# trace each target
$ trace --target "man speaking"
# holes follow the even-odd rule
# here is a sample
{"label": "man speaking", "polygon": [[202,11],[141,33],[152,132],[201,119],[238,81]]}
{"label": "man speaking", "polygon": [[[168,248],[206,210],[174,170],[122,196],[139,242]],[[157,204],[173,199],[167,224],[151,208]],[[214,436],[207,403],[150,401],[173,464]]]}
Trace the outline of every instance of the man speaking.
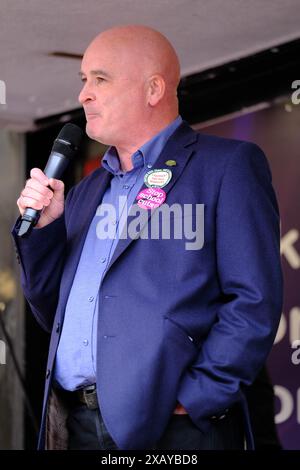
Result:
{"label": "man speaking", "polygon": [[[86,131],[89,137],[109,146],[100,168],[71,189],[65,201],[63,181],[48,178],[41,170],[34,168],[17,202],[21,216],[27,207],[42,211],[38,222],[28,238],[18,238],[19,219],[13,231],[20,258],[24,293],[39,324],[51,334],[39,448],[55,449],[243,449],[245,440],[250,448],[252,441],[244,390],[255,378],[271,348],[276,332],[282,308],[282,285],[279,249],[279,216],[268,164],[262,151],[254,144],[195,133],[178,114],[177,86],[180,78],[179,60],[171,44],[161,33],[144,26],[133,25],[116,27],[99,34],[88,47],[82,60],[81,75],[83,86],[79,98],[86,115]],[[187,234],[183,229],[179,237],[177,228],[190,222],[196,226],[199,204],[203,209],[203,243],[193,247],[187,246]],[[164,237],[164,219],[153,236],[145,234],[157,212],[176,206],[177,210],[167,212],[174,226],[169,237]],[[139,218],[135,237],[125,232],[139,210]],[[99,227],[105,211],[109,213],[106,234]]]}

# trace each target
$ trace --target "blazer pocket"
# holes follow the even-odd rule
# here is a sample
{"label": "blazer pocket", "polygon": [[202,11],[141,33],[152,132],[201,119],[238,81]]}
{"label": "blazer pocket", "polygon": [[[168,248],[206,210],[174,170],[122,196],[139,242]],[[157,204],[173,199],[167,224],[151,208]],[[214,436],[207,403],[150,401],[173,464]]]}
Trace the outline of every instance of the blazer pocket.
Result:
{"label": "blazer pocket", "polygon": [[165,335],[169,338],[181,348],[187,348],[195,353],[198,349],[198,348],[193,337],[188,334],[184,329],[171,319],[165,315],[164,319]]}

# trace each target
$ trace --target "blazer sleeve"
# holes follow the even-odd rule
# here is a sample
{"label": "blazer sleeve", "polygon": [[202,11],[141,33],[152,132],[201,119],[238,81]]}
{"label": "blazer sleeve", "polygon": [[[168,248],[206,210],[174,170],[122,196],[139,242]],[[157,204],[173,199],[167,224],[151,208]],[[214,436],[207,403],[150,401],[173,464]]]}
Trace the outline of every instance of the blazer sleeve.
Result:
{"label": "blazer sleeve", "polygon": [[60,283],[66,254],[67,236],[65,222],[65,213],[70,203],[73,191],[71,188],[66,199],[65,212],[57,219],[43,228],[33,229],[28,238],[19,238],[17,234],[21,221],[21,217],[18,218],[12,230],[12,234],[14,241],[17,258],[21,268],[21,283],[24,295],[29,304],[36,319],[42,328],[48,332],[51,332],[58,301]]}
{"label": "blazer sleeve", "polygon": [[266,158],[260,148],[253,144],[243,142],[238,147],[235,153],[230,157],[223,176],[218,197],[216,217],[216,233],[217,275],[224,300],[219,310],[216,321],[201,348],[196,360],[183,375],[177,396],[178,400],[186,409],[197,426],[204,431],[209,427],[213,415],[222,414],[228,407],[243,399],[242,386],[251,384],[264,363],[274,341],[280,318],[282,306],[282,278],[280,256],[280,236],[278,207],[271,181],[271,175]]}

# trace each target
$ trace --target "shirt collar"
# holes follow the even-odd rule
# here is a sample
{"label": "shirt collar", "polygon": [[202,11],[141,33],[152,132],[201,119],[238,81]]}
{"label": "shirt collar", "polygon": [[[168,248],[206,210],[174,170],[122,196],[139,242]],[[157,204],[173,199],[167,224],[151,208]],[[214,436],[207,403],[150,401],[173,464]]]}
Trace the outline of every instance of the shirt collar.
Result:
{"label": "shirt collar", "polygon": [[[172,135],[182,122],[181,116],[178,116],[176,119],[143,145],[131,156],[133,167],[132,171],[142,167],[146,167],[151,168],[155,162],[168,139]],[[126,173],[121,170],[119,158],[116,148],[111,145],[105,153],[102,162],[103,168],[115,175],[122,175]]]}

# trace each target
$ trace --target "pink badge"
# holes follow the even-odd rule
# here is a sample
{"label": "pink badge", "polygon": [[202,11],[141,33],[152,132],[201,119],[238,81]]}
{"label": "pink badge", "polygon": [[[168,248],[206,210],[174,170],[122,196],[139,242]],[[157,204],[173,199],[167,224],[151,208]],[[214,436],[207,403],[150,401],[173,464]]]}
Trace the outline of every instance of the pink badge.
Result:
{"label": "pink badge", "polygon": [[137,201],[138,206],[144,209],[154,209],[158,207],[163,204],[166,198],[166,194],[165,191],[160,188],[145,188],[139,193],[136,199]]}

